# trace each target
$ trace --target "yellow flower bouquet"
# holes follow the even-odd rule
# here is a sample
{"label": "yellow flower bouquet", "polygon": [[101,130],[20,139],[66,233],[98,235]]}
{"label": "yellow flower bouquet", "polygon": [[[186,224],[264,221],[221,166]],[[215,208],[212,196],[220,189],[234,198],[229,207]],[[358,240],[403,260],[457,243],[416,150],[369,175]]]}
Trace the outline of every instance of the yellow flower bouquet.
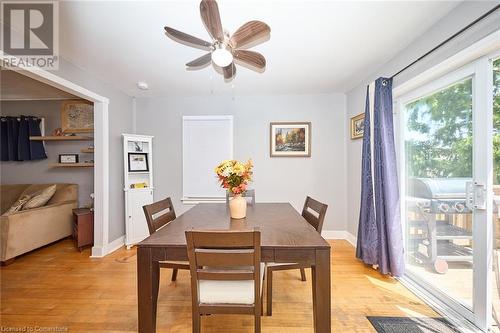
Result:
{"label": "yellow flower bouquet", "polygon": [[252,171],[253,165],[251,159],[244,163],[234,160],[225,160],[218,165],[215,169],[216,174],[221,187],[225,188],[232,193],[236,195],[244,193],[247,189],[248,184],[252,179],[253,172]]}

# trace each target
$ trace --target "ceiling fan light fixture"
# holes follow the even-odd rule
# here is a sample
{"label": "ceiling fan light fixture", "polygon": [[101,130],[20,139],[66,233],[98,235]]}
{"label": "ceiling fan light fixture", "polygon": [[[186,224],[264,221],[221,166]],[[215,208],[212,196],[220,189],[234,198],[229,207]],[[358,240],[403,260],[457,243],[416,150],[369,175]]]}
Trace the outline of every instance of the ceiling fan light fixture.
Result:
{"label": "ceiling fan light fixture", "polygon": [[216,48],[212,53],[212,60],[217,66],[221,67],[225,67],[229,65],[233,62],[233,56],[231,52],[224,47],[220,47],[222,48]]}

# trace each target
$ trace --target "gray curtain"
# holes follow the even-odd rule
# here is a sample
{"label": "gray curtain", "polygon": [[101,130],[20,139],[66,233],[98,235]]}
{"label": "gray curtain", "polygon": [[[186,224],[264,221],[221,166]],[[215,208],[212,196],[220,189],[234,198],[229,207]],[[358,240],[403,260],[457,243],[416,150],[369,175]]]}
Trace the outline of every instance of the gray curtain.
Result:
{"label": "gray curtain", "polygon": [[[362,173],[362,183],[360,217],[358,229],[358,237],[357,256],[367,264],[376,265],[381,273],[396,276],[403,276],[405,267],[404,262],[404,253],[402,229],[400,215],[400,201],[395,147],[394,143],[392,85],[392,79],[380,78],[375,81],[374,104],[373,142],[371,141],[370,124],[370,104],[368,90],[365,114],[365,124],[363,142]],[[372,179],[372,163],[371,148],[373,144],[373,165],[374,183]]]}

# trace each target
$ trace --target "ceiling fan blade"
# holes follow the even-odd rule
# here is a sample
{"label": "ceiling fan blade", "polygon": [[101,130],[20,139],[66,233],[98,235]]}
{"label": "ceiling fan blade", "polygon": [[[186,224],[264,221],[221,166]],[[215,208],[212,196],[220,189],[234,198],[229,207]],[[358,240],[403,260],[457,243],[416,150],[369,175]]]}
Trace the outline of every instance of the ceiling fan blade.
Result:
{"label": "ceiling fan blade", "polygon": [[244,50],[234,50],[233,53],[234,58],[238,61],[250,66],[251,69],[257,69],[258,71],[262,71],[264,70],[266,65],[266,61],[264,57],[259,53],[254,51]]}
{"label": "ceiling fan blade", "polygon": [[186,65],[188,68],[189,69],[199,69],[202,67],[204,67],[210,63],[211,63],[211,53],[208,53],[204,55],[186,64]]}
{"label": "ceiling fan blade", "polygon": [[270,27],[266,23],[259,21],[249,21],[243,25],[231,36],[230,41],[231,46],[235,49],[238,49],[249,45],[253,46],[263,42],[270,38]]}
{"label": "ceiling fan blade", "polygon": [[166,35],[173,40],[182,44],[193,47],[205,50],[209,50],[212,48],[212,44],[208,42],[198,38],[190,35],[169,27],[165,27]]}
{"label": "ceiling fan blade", "polygon": [[226,80],[230,80],[231,79],[235,76],[236,72],[236,66],[232,62],[231,64],[223,68],[224,79]]}
{"label": "ceiling fan blade", "polygon": [[224,41],[224,36],[218,6],[216,0],[202,0],[200,4],[200,13],[205,26],[212,38],[220,41]]}

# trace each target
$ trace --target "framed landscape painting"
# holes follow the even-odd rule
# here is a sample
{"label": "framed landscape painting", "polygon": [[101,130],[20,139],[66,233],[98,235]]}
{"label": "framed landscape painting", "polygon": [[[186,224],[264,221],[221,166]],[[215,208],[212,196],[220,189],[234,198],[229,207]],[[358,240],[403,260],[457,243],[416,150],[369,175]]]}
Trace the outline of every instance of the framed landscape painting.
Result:
{"label": "framed landscape painting", "polygon": [[270,125],[270,157],[311,157],[311,122],[272,122]]}
{"label": "framed landscape painting", "polygon": [[358,139],[363,137],[364,131],[364,113],[351,118],[351,139]]}

